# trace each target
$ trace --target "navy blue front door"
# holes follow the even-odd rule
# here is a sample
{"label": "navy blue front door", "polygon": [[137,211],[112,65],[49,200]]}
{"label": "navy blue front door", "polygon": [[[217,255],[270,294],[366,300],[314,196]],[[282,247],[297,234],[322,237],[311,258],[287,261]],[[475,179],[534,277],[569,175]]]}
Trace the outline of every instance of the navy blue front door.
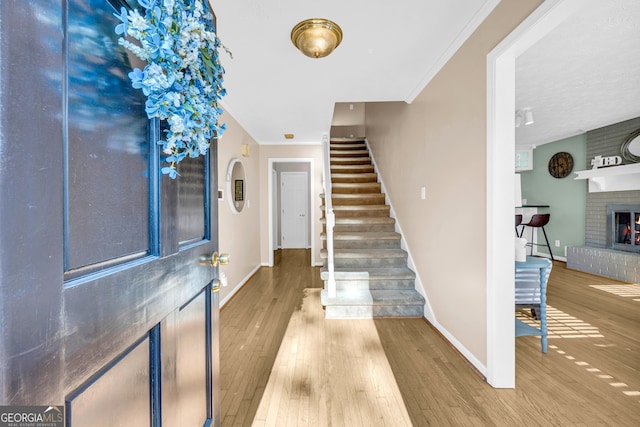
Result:
{"label": "navy blue front door", "polygon": [[218,304],[216,288],[217,269],[199,265],[199,257],[217,251],[216,154],[215,143],[207,158],[189,159],[181,164],[176,181],[159,175],[159,122],[146,120],[143,95],[131,87],[127,75],[131,69],[130,56],[117,43],[115,9],[107,0],[11,0],[0,3],[0,19],[4,28],[0,35],[0,178],[1,186],[0,232],[0,405],[66,405],[67,426],[187,426],[219,424],[218,373]]}

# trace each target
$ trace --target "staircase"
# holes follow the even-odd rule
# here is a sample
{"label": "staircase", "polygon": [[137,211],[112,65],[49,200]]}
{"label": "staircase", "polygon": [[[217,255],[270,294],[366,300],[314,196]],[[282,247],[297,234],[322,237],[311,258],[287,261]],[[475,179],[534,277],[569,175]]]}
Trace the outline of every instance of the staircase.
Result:
{"label": "staircase", "polygon": [[[334,229],[334,256],[337,296],[330,299],[326,286],[322,293],[322,303],[325,308],[326,318],[418,317],[423,317],[425,300],[415,289],[415,273],[407,267],[407,254],[400,246],[401,236],[395,232],[395,220],[390,217],[390,208],[386,203],[365,142],[349,140],[332,140],[330,144],[330,162],[332,189],[332,200],[336,221]],[[327,263],[325,210],[322,205],[323,245],[320,256],[326,261],[321,273],[322,280],[328,281]]]}

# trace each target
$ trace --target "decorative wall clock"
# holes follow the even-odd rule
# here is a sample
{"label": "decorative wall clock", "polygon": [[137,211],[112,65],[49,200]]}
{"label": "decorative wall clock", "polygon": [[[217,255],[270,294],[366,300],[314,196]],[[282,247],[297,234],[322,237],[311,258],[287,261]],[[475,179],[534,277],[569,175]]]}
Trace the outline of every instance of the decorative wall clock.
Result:
{"label": "decorative wall clock", "polygon": [[548,164],[548,170],[551,176],[555,178],[563,178],[569,175],[572,170],[574,165],[573,158],[571,154],[566,152],[558,152],[551,157]]}

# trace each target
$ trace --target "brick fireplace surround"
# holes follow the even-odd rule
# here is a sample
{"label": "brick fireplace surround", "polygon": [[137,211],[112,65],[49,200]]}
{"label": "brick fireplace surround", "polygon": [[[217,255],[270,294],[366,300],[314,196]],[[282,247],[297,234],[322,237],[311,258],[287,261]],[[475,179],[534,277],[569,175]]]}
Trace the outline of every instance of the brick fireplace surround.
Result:
{"label": "brick fireplace surround", "polygon": [[[567,267],[573,269],[624,281],[640,284],[640,254],[636,253],[614,250],[607,247],[607,205],[635,205],[640,203],[640,190],[629,191],[591,192],[587,193],[585,216],[586,214],[585,246],[571,247],[567,248]],[[640,118],[630,120],[587,132],[587,165],[591,164],[591,159],[598,155],[607,156],[619,156],[622,143],[629,135],[640,127]],[[629,164],[627,160],[622,164]]]}

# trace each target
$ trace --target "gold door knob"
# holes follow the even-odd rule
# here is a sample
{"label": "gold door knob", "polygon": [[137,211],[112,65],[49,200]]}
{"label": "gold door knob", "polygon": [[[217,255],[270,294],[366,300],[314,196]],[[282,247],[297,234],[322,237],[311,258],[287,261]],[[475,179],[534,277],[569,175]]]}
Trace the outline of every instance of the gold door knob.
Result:
{"label": "gold door knob", "polygon": [[204,265],[208,265],[212,267],[216,267],[219,265],[225,265],[229,264],[229,258],[230,260],[229,254],[223,253],[214,252],[211,256],[203,255],[199,258],[199,264]]}

